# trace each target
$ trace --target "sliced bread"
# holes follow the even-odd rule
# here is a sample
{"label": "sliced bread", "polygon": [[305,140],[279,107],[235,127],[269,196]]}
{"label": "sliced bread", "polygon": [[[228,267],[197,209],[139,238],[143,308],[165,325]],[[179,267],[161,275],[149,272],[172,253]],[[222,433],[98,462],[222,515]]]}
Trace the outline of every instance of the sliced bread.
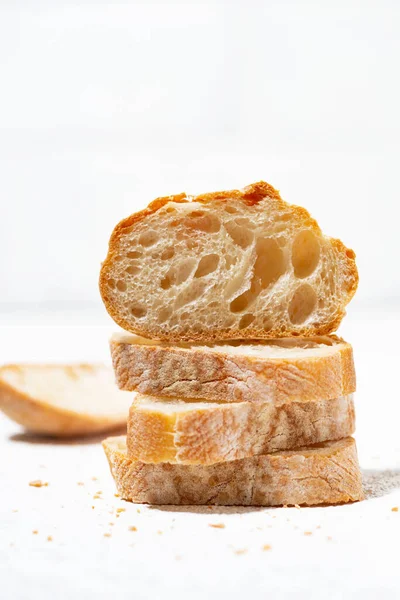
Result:
{"label": "sliced bread", "polygon": [[314,445],[322,442],[335,440],[352,435],[355,427],[355,415],[352,395],[336,399],[305,402],[290,402],[277,406],[272,403],[254,403],[246,402],[230,404],[226,403],[171,401],[137,394],[129,413],[127,436],[127,453],[129,458],[145,463],[159,463],[164,462],[186,464],[208,465],[223,461],[230,461],[278,451]]}
{"label": "sliced bread", "polygon": [[362,500],[364,496],[355,442],[353,438],[346,438],[336,442],[329,442],[310,448],[282,452],[234,461],[223,462],[207,466],[182,465],[165,463],[147,464],[131,460],[127,457],[125,436],[105,439],[103,445],[118,492],[123,499],[138,503],[148,503],[158,505],[218,505],[269,506],[334,504]]}
{"label": "sliced bread", "polygon": [[129,408],[133,395],[119,390],[115,385],[112,368],[98,364],[45,365],[29,364],[0,366],[0,409],[9,417],[31,432],[39,434],[62,437],[86,435],[118,429],[126,431],[126,424]]}
{"label": "sliced bread", "polygon": [[228,402],[272,402],[279,404],[293,400],[297,402],[321,399],[332,399],[354,393],[356,385],[352,346],[336,336],[323,336],[315,338],[291,338],[246,342],[229,342],[217,344],[182,344],[176,345],[148,340],[135,336],[120,333],[112,336],[110,346],[117,383],[121,389],[159,396],[200,399]]}
{"label": "sliced bread", "polygon": [[357,289],[358,278],[354,252],[346,248],[341,241],[324,236],[317,223],[305,209],[284,202],[277,191],[264,181],[242,189],[189,197],[184,194],[156,199],[144,210],[121,221],[111,235],[108,254],[102,266],[99,285],[102,297],[108,312],[123,329],[151,338],[171,341],[241,339],[327,334],[336,330],[345,314],[345,308]]}

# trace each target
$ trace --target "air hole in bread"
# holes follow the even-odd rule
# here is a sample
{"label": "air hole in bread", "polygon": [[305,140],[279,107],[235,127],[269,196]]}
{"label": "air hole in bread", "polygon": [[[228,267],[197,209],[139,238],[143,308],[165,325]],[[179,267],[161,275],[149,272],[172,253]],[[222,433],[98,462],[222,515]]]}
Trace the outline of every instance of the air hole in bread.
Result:
{"label": "air hole in bread", "polygon": [[254,236],[253,232],[243,226],[239,225],[232,221],[225,223],[224,225],[227,232],[234,242],[237,245],[244,249],[246,248],[253,242]]}
{"label": "air hole in bread", "polygon": [[[212,214],[205,214],[204,216],[194,217],[189,216],[183,220],[184,225],[189,228],[194,229],[208,233],[215,233],[219,231],[221,226],[220,222],[217,216]],[[197,214],[198,210],[190,214]]]}
{"label": "air hole in bread", "polygon": [[175,251],[173,247],[172,246],[170,247],[165,249],[162,253],[160,258],[163,260],[167,260],[173,257],[175,253]]}
{"label": "air hole in bread", "polygon": [[230,214],[236,214],[238,212],[237,208],[229,204],[226,204],[224,208],[225,211]]}
{"label": "air hole in bread", "polygon": [[166,206],[168,207],[164,210],[168,213],[173,213],[177,212],[175,208],[171,206]]}
{"label": "air hole in bread", "polygon": [[147,312],[147,308],[141,305],[131,305],[130,308],[130,312],[133,316],[137,318],[141,318],[145,316]]}
{"label": "air hole in bread", "polygon": [[144,231],[139,237],[139,241],[138,239],[139,244],[145,247],[149,247],[153,245],[157,242],[158,236],[156,232],[154,231],[150,230],[148,231]]}
{"label": "air hole in bread", "polygon": [[227,268],[229,268],[237,263],[237,257],[228,255],[226,255],[225,258],[225,263]]}
{"label": "air hole in bread", "polygon": [[127,258],[133,259],[140,258],[142,256],[142,252],[138,251],[131,251],[126,254]]}
{"label": "air hole in bread", "polygon": [[251,289],[246,291],[232,301],[230,305],[230,311],[234,313],[238,313],[244,311],[248,306],[254,297],[254,293]]}
{"label": "air hole in bread", "polygon": [[299,278],[305,278],[312,274],[315,270],[319,262],[320,256],[320,244],[315,234],[310,230],[303,230],[297,234],[292,246],[292,261],[295,276]]}
{"label": "air hole in bread", "polygon": [[119,262],[123,260],[124,257],[120,255],[116,255],[113,259],[115,262]]}
{"label": "air hole in bread", "polygon": [[140,270],[141,269],[137,266],[133,265],[129,266],[125,269],[125,272],[131,275],[133,275],[137,274]]}
{"label": "air hole in bread", "polygon": [[317,297],[313,288],[308,284],[304,283],[296,290],[289,304],[288,310],[289,318],[292,324],[298,325],[303,323],[312,313],[317,303]]}
{"label": "air hole in bread", "polygon": [[199,263],[196,271],[194,276],[197,278],[205,276],[215,271],[218,265],[219,261],[219,256],[215,254],[211,254],[202,257]]}
{"label": "air hole in bread", "polygon": [[188,214],[189,217],[195,218],[204,216],[204,211],[194,211]]}
{"label": "air hole in bread", "polygon": [[285,271],[285,266],[284,255],[276,240],[269,238],[259,238],[256,243],[256,254],[257,256],[254,267],[254,278],[259,282],[261,289],[266,289],[271,283],[276,282]]}
{"label": "air hole in bread", "polygon": [[246,328],[254,321],[255,317],[255,316],[249,313],[244,315],[243,316],[239,323],[239,329],[243,329]]}
{"label": "air hole in bread", "polygon": [[111,278],[107,280],[107,285],[112,289],[114,289],[116,284],[115,285],[115,280]]}
{"label": "air hole in bread", "polygon": [[132,224],[131,226],[124,228],[122,233],[125,234],[123,235],[129,234],[133,231],[134,227]]}
{"label": "air hole in bread", "polygon": [[121,292],[125,292],[127,288],[127,286],[125,282],[121,280],[119,280],[116,285],[117,289]]}

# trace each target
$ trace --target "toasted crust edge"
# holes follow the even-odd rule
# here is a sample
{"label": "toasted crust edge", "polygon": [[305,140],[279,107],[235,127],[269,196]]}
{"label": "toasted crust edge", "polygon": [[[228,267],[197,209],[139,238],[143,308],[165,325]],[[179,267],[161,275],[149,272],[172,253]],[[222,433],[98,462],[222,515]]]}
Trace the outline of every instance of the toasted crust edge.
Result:
{"label": "toasted crust edge", "polygon": [[119,494],[125,500],[156,505],[229,505],[262,506],[302,505],[307,506],[352,502],[364,499],[361,474],[358,463],[356,444],[352,437],[330,444],[320,445],[327,450],[318,454],[313,454],[312,449],[302,449],[205,466],[158,464],[146,464],[129,460],[126,455],[125,437],[105,439],[102,444]]}
{"label": "toasted crust edge", "polygon": [[[233,198],[240,200],[249,205],[253,205],[268,197],[276,200],[282,208],[288,204],[281,197],[278,191],[269,184],[263,181],[259,181],[240,190],[235,190],[207,193],[192,197],[188,196],[184,193],[158,198],[152,202],[143,210],[133,214],[118,223],[111,234],[107,256],[102,265],[99,278],[99,288],[102,299],[108,313],[118,325],[127,331],[146,337],[168,341],[208,341],[232,339],[266,339],[276,337],[293,337],[298,336],[298,331],[288,331],[282,332],[278,329],[272,329],[268,331],[249,327],[246,331],[246,338],[243,338],[243,330],[229,328],[215,332],[198,332],[187,335],[163,334],[153,328],[135,327],[115,309],[108,289],[106,273],[112,264],[114,254],[118,252],[119,239],[126,228],[131,227],[151,214],[156,212],[169,202],[184,203],[191,201],[206,203],[216,200],[223,201]],[[355,254],[353,250],[347,248],[339,239],[329,238],[332,245],[342,254],[347,266],[352,286],[348,289],[347,300],[331,321],[318,327],[307,327],[302,330],[302,336],[325,335],[336,331],[346,313],[345,308],[352,298],[357,290],[359,278],[355,260]],[[313,231],[321,233],[320,227],[305,208],[296,205],[290,204],[291,209],[306,222]]]}
{"label": "toasted crust edge", "polygon": [[[25,428],[28,432],[45,436],[67,438],[94,435],[98,433],[119,432],[126,430],[126,420],[117,420],[81,413],[52,405],[22,392],[1,379],[3,369],[20,369],[21,365],[8,364],[0,367],[0,410],[8,417]],[[82,368],[94,366],[83,363],[72,366]],[[34,365],[45,368],[52,365]],[[71,367],[71,365],[57,365],[64,367]]]}

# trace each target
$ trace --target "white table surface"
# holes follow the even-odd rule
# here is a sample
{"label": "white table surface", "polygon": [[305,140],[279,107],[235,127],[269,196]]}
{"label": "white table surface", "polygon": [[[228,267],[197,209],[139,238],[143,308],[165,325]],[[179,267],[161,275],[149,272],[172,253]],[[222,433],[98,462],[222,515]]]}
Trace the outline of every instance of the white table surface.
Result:
{"label": "white table surface", "polygon": [[[141,599],[260,598],[341,599],[400,598],[399,548],[400,544],[400,445],[399,432],[400,404],[398,378],[400,367],[400,311],[353,313],[346,318],[341,334],[354,344],[358,381],[356,401],[358,424],[356,437],[367,490],[367,500],[358,504],[320,508],[252,509],[169,507],[154,508],[127,503],[114,496],[115,489],[98,439],[81,443],[51,443],[29,437],[15,424],[0,415],[0,598],[7,600],[54,599],[103,599],[112,597]],[[107,337],[114,328],[107,318],[73,313],[38,315],[15,312],[0,315],[0,362],[23,361],[108,360]],[[49,483],[45,488],[30,487],[28,483],[36,478]],[[210,524],[223,524],[225,528],[212,528]],[[101,491],[101,499],[92,498]]]}

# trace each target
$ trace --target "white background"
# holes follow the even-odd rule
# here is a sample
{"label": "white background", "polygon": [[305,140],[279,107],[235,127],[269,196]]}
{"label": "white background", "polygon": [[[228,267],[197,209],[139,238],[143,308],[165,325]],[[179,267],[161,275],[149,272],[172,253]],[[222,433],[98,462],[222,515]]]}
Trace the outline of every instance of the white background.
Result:
{"label": "white background", "polygon": [[[116,222],[159,196],[184,191],[192,193],[240,187],[263,178],[279,189],[284,199],[307,207],[326,233],[340,238],[356,251],[361,285],[339,332],[354,345],[358,379],[357,408],[359,457],[367,483],[375,478],[374,497],[356,505],[321,509],[264,509],[257,511],[168,511],[132,506],[115,498],[114,489],[98,440],[73,445],[35,443],[6,418],[0,420],[0,595],[3,600],[126,599],[272,598],[373,600],[399,597],[398,541],[400,537],[400,514],[390,510],[400,504],[400,466],[398,370],[400,358],[399,189],[400,103],[400,2],[387,0],[179,2],[85,2],[0,0],[0,362],[33,361],[109,360],[107,338],[115,326],[102,307],[97,288],[98,271],[107,249],[108,236]],[[39,478],[50,482],[48,488],[30,488],[27,482]],[[103,497],[92,510],[93,494],[100,489]],[[208,527],[213,521],[227,524],[223,531]],[[122,506],[127,510],[116,519],[115,508]],[[138,527],[137,535],[127,530],[131,524]]]}

